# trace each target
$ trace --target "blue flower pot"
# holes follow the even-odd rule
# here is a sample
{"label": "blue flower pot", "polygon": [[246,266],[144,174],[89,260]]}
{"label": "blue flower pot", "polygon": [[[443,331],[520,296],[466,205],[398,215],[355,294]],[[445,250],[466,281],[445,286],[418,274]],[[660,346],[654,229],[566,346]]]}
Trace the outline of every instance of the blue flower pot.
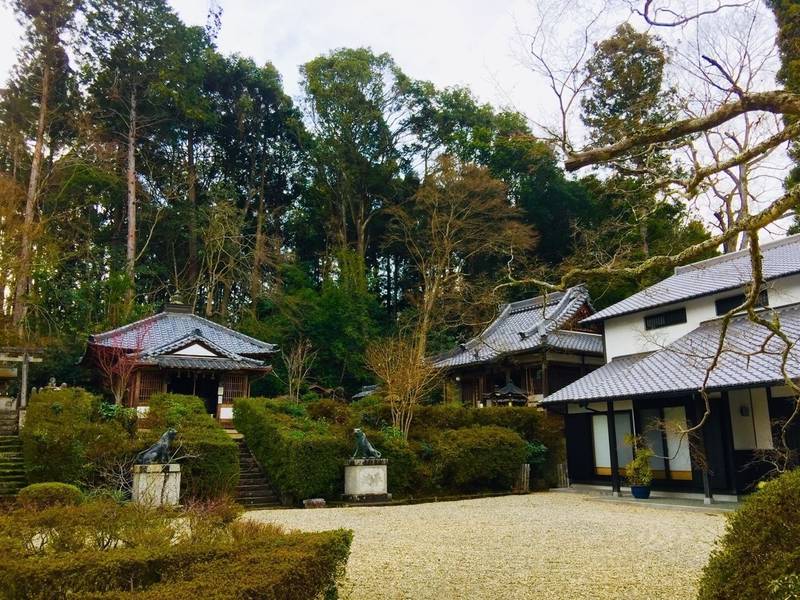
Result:
{"label": "blue flower pot", "polygon": [[631,485],[631,493],[634,498],[639,499],[649,499],[651,490],[649,486],[635,485]]}

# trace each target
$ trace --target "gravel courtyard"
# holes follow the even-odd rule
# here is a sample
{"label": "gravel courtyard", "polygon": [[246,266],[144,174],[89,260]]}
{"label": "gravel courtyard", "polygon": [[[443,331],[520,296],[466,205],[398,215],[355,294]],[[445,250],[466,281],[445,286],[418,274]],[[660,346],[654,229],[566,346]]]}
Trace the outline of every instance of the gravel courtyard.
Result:
{"label": "gravel courtyard", "polygon": [[724,529],[724,516],[695,511],[655,508],[603,501],[591,496],[562,493],[539,494],[389,507],[259,511],[248,513],[249,518],[278,523],[289,529],[318,530],[337,528],[353,529],[355,536],[341,597],[355,600],[368,599],[579,599],[612,598],[682,599],[695,597],[696,580],[714,542]]}

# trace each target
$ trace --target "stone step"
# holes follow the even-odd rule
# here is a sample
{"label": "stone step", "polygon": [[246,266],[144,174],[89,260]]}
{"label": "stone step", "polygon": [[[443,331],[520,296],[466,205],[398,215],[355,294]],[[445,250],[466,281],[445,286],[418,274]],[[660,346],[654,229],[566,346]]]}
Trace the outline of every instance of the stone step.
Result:
{"label": "stone step", "polygon": [[265,503],[273,503],[278,504],[279,502],[277,496],[273,494],[264,494],[260,495],[253,495],[236,500],[242,504]]}
{"label": "stone step", "polygon": [[248,491],[237,490],[237,500],[240,502],[245,499],[256,498],[269,498],[273,501],[277,501],[277,495],[268,489],[257,489],[255,490],[246,490]]}
{"label": "stone step", "polygon": [[248,508],[270,508],[279,507],[280,503],[276,499],[266,498],[251,498],[239,500],[239,504]]}

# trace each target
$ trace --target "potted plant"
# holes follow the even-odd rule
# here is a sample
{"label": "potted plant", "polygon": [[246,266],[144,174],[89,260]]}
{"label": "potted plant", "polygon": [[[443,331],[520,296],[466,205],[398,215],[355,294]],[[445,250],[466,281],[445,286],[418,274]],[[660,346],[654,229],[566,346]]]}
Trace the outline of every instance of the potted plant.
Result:
{"label": "potted plant", "polygon": [[650,486],[653,476],[650,464],[650,459],[654,456],[654,452],[648,447],[644,439],[639,436],[629,436],[626,442],[631,443],[634,450],[634,458],[626,466],[626,476],[631,489],[631,493],[634,498],[641,499],[648,499],[650,495]]}

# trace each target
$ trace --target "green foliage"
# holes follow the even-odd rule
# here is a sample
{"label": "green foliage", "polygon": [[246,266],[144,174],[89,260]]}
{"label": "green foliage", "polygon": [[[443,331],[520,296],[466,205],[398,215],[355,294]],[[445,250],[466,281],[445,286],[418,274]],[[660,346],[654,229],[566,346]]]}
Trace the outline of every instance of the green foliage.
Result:
{"label": "green foliage", "polygon": [[7,559],[0,573],[0,598],[32,597],[45,599],[70,597],[116,599],[174,598],[178,600],[201,597],[215,599],[252,597],[296,600],[318,597],[331,592],[343,573],[353,535],[343,530],[315,533],[284,533],[275,526],[233,521],[226,505],[191,506],[187,511],[173,513],[105,501],[86,503],[78,507],[49,508],[43,511],[18,511],[0,516],[0,548]]}
{"label": "green foliage", "polygon": [[454,488],[460,490],[475,491],[485,489],[501,491],[510,490],[526,457],[526,445],[524,440],[516,433],[506,428],[495,426],[477,426],[443,431],[435,441],[434,473],[437,481],[443,488]]}
{"label": "green foliage", "polygon": [[234,411],[234,422],[237,429],[244,435],[250,449],[269,474],[272,481],[286,500],[294,502],[313,497],[333,498],[341,494],[344,463],[350,452],[350,445],[341,434],[337,435],[327,422],[314,420],[304,416],[291,416],[280,410],[286,405],[262,398],[236,399]]}
{"label": "green foliage", "polygon": [[391,427],[389,407],[379,397],[368,397],[348,405],[334,400],[318,400],[305,405],[278,399],[253,398],[237,400],[234,411],[236,428],[244,434],[249,446],[270,475],[277,488],[289,502],[315,496],[336,498],[341,494],[344,463],[354,450],[353,427],[362,427],[373,444],[388,461],[389,491],[397,497],[509,490],[517,475],[519,464],[530,461],[540,486],[554,485],[557,464],[563,457],[561,421],[533,408],[507,408],[467,409],[458,404],[419,406],[410,440],[404,440],[401,432]]}
{"label": "green foliage", "polygon": [[[748,600],[754,598],[764,598],[769,588],[790,589],[792,582],[787,577],[800,572],[800,521],[797,517],[797,508],[800,503],[800,469],[794,469],[767,483],[760,489],[745,499],[741,507],[728,518],[725,534],[717,543],[703,572],[698,596],[698,600]],[[774,594],[774,599],[795,597]]]}
{"label": "green foliage", "polygon": [[148,415],[146,421],[148,427],[160,433],[171,427],[177,430],[175,445],[180,447],[180,455],[186,456],[182,461],[182,485],[184,489],[184,496],[192,498],[213,498],[233,494],[239,479],[239,451],[238,446],[213,417],[206,413],[203,401],[197,397],[173,394],[157,394],[150,397]]}
{"label": "green foliage", "polygon": [[127,413],[122,412],[110,419],[103,418],[100,399],[79,388],[70,388],[63,390],[43,390],[31,397],[26,415],[25,425],[20,434],[26,471],[30,482],[55,482],[96,484],[105,466],[134,453],[138,448],[138,443],[129,426]]}
{"label": "green foliage", "polygon": [[652,481],[653,476],[650,464],[650,460],[654,454],[649,448],[641,448],[636,451],[635,458],[626,465],[626,478],[630,486],[649,486]]}
{"label": "green foliage", "polygon": [[539,442],[526,442],[526,458],[525,462],[531,466],[532,474],[536,477],[541,477],[543,474],[543,468],[547,461],[548,448],[543,444]]}
{"label": "green foliage", "polygon": [[74,506],[80,504],[83,499],[83,494],[79,488],[73,485],[56,482],[45,482],[32,484],[21,489],[18,493],[16,498],[17,502],[23,509],[32,510],[40,510],[55,506]]}

